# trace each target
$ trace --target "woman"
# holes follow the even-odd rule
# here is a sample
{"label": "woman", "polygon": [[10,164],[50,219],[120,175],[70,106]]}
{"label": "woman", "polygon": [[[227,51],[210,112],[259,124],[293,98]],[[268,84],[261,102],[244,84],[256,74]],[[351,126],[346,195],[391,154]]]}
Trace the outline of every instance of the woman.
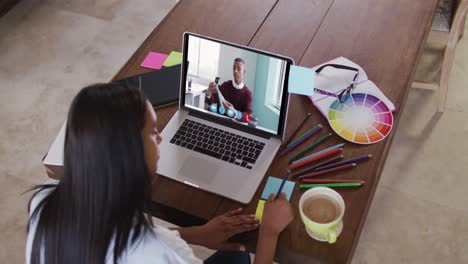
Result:
{"label": "woman", "polygon": [[[64,174],[60,181],[36,187],[36,192],[29,203],[30,215],[26,253],[27,263],[202,263],[194,255],[187,243],[196,244],[223,251],[212,256],[204,263],[229,263],[228,259],[251,261],[246,255],[233,253],[246,250],[242,245],[226,243],[226,240],[236,234],[256,229],[259,225],[252,215],[241,215],[241,208],[209,220],[205,225],[171,230],[153,224],[147,206],[151,200],[151,183],[155,180],[159,156],[158,145],[162,139],[156,127],[156,115],[151,105],[144,97],[139,90],[115,83],[92,85],[81,90],[72,102],[67,121],[64,154]],[[266,206],[260,229],[255,263],[271,263],[279,234],[293,218],[291,207],[283,195],[280,199],[274,201],[272,196]]]}

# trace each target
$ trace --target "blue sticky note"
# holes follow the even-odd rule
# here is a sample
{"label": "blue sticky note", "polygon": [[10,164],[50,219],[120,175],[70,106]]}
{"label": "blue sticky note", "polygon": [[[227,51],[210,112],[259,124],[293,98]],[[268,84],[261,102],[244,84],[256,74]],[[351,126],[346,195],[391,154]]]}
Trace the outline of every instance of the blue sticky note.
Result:
{"label": "blue sticky note", "polygon": [[[269,195],[272,193],[276,195],[279,189],[282,182],[282,179],[269,176],[268,180],[261,196],[261,199],[266,200],[267,200]],[[290,200],[295,184],[295,182],[289,181],[287,180],[284,185],[283,189],[282,190],[286,195],[287,200]]]}
{"label": "blue sticky note", "polygon": [[314,85],[315,73],[312,69],[295,65],[291,65],[289,74],[288,85],[288,91],[291,93],[305,95],[309,96],[313,96],[314,90]]}

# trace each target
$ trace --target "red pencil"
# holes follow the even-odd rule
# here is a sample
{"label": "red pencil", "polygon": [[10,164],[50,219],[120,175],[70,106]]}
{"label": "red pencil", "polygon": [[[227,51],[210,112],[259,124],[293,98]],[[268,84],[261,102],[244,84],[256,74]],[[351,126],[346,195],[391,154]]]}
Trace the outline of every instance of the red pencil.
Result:
{"label": "red pencil", "polygon": [[358,164],[354,163],[350,163],[352,164],[348,164],[340,166],[326,170],[319,171],[314,173],[307,174],[300,177],[298,178],[301,180],[308,178],[319,176],[327,173],[334,172],[346,169],[355,167]]}
{"label": "red pencil", "polygon": [[290,169],[293,170],[303,166],[311,163],[322,159],[327,157],[338,153],[342,151],[344,149],[342,148],[335,148],[316,156],[310,158],[298,163],[290,165]]}
{"label": "red pencil", "polygon": [[299,171],[292,174],[290,178],[294,178],[302,174],[309,173],[315,171],[316,168],[323,166],[328,165],[338,160],[340,160],[344,157],[343,155],[339,155],[332,158],[326,160],[310,167]]}
{"label": "red pencil", "polygon": [[364,181],[360,180],[348,179],[302,179],[302,183],[340,183],[357,183],[364,184]]}

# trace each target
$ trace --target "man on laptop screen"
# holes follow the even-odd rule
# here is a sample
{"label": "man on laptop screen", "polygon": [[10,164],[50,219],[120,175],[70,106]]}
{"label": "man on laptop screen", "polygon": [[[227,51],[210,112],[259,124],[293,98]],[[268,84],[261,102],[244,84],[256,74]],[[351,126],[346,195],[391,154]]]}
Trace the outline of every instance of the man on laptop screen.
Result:
{"label": "man on laptop screen", "polygon": [[191,36],[188,45],[188,69],[186,87],[186,98],[194,93],[194,88],[199,94],[197,103],[193,100],[185,100],[186,106],[193,106],[214,114],[229,118],[234,121],[255,127],[277,135],[283,94],[283,88],[286,66],[286,61],[261,53],[245,50],[215,42],[210,40]]}
{"label": "man on laptop screen", "polygon": [[[214,82],[210,83],[208,88],[206,102],[210,105],[215,103],[219,106],[223,105],[224,108],[231,109],[233,113],[237,113],[238,110],[241,113],[242,117],[239,121],[244,122],[250,121],[250,116],[252,113],[252,92],[244,83],[244,76],[246,73],[245,61],[241,58],[235,58],[233,65],[233,79],[226,81],[219,86]],[[219,89],[226,101],[221,102],[217,90]]]}
{"label": "man on laptop screen", "polygon": [[162,136],[165,140],[159,146],[160,151],[166,153],[160,157],[158,168],[159,174],[184,183],[191,186],[224,196],[242,203],[248,203],[252,198],[281,144],[285,129],[288,101],[287,84],[289,67],[293,63],[291,59],[283,56],[191,33],[184,33],[182,69],[180,88],[179,109],[162,131]]}

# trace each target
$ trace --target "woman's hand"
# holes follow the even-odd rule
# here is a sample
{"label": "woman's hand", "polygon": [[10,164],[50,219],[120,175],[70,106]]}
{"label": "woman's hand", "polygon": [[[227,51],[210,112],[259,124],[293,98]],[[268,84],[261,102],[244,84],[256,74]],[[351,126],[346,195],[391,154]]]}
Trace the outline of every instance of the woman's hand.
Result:
{"label": "woman's hand", "polygon": [[226,242],[228,239],[237,234],[254,230],[258,228],[258,221],[256,220],[254,215],[241,215],[242,207],[224,214],[216,217],[209,221],[204,225],[199,227],[198,234],[195,243],[215,250],[234,251],[244,251],[246,247],[238,243],[230,243]]}
{"label": "woman's hand", "polygon": [[288,202],[284,193],[281,193],[279,197],[275,200],[275,195],[271,193],[265,205],[263,213],[262,222],[259,233],[259,237],[257,243],[256,255],[254,260],[254,264],[272,263],[273,261],[279,235],[293,219],[294,217],[290,203]]}
{"label": "woman's hand", "polygon": [[286,198],[285,193],[281,193],[275,201],[275,195],[271,193],[265,205],[263,213],[261,229],[261,233],[267,235],[278,236],[287,226],[294,219],[294,215],[290,204]]}

